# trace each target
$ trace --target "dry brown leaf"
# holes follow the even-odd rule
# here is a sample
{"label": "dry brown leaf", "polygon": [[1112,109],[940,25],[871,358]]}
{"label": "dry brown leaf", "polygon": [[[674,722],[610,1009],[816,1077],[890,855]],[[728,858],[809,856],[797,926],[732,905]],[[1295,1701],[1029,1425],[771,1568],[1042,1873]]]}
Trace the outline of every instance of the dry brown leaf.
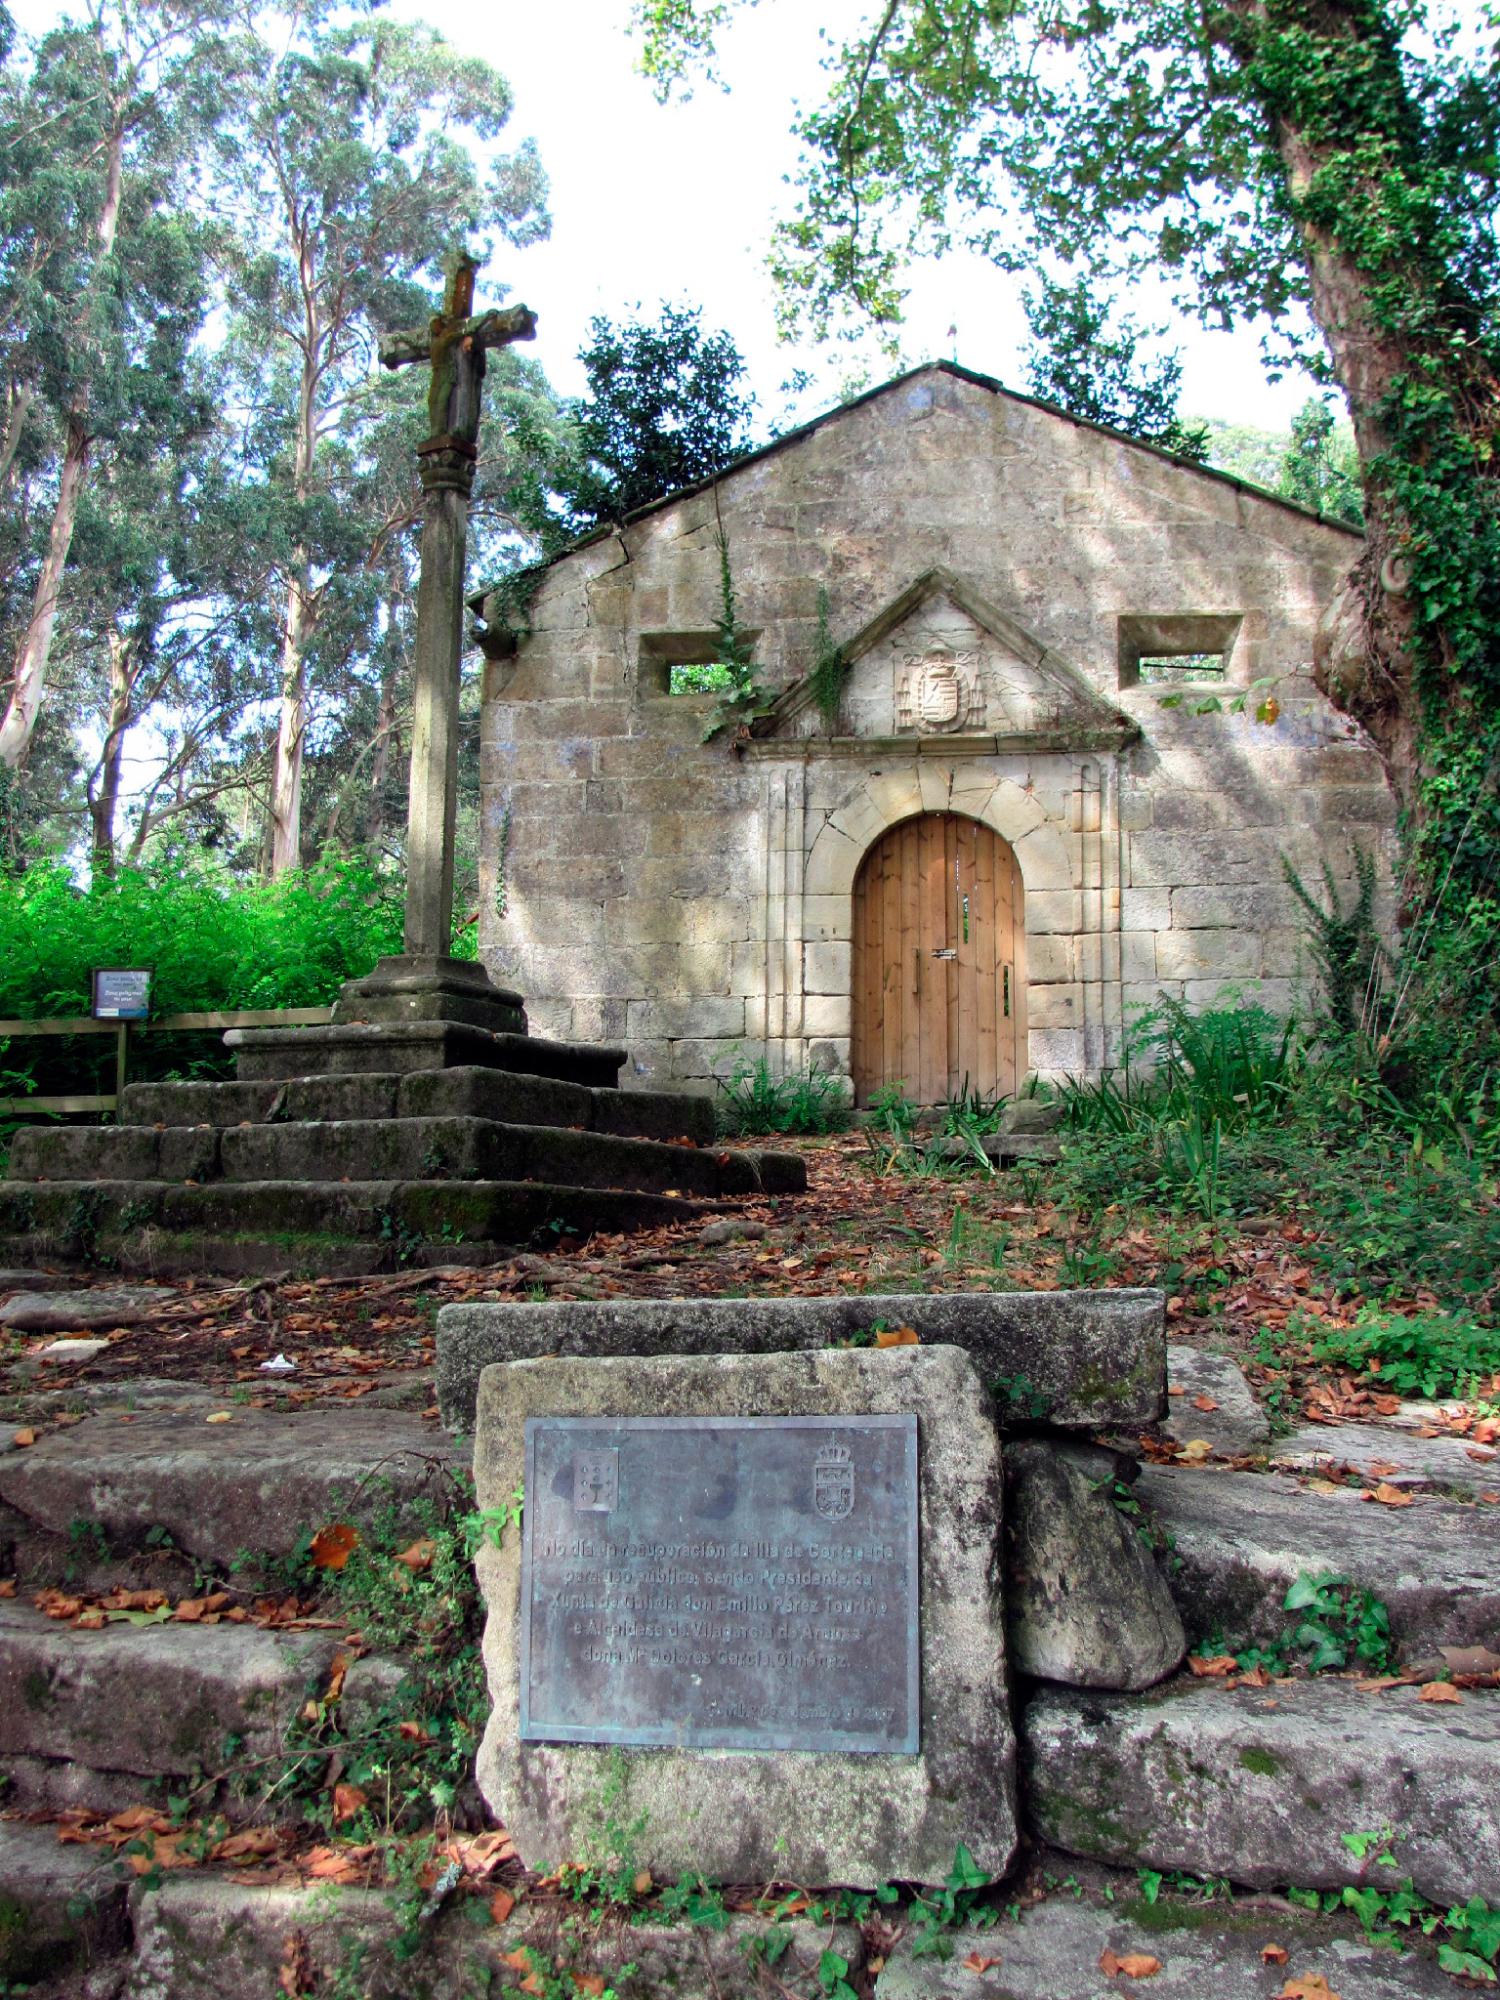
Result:
{"label": "dry brown leaf", "polygon": [[1413,1504],[1413,1495],[1384,1481],[1373,1487],[1370,1497],[1381,1504],[1394,1507],[1405,1507]]}
{"label": "dry brown leaf", "polygon": [[358,1530],[350,1523],[338,1522],[323,1527],[315,1534],[309,1547],[309,1558],[314,1567],[326,1571],[338,1571],[343,1569],[359,1540]]}
{"label": "dry brown leaf", "polygon": [[919,1344],[919,1336],[915,1329],[906,1324],[892,1329],[882,1329],[875,1334],[875,1346],[882,1349],[910,1345]]}
{"label": "dry brown leaf", "polygon": [[431,1538],[423,1537],[406,1548],[392,1559],[415,1574],[430,1568],[436,1552],[436,1544]]}
{"label": "dry brown leaf", "polygon": [[590,1996],[600,1996],[604,1994],[606,1982],[601,1974],[583,1974],[575,1972],[570,1975],[577,1992]]}
{"label": "dry brown leaf", "polygon": [[1438,1649],[1450,1672],[1456,1675],[1484,1676],[1500,1673],[1500,1654],[1482,1645],[1466,1647],[1443,1646]]}
{"label": "dry brown leaf", "polygon": [[28,1427],[16,1430],[13,1434],[12,1442],[18,1447],[23,1448],[33,1446],[37,1438],[34,1429]]}
{"label": "dry brown leaf", "polygon": [[1109,1979],[1120,1975],[1132,1979],[1143,1979],[1151,1977],[1161,1970],[1161,1960],[1144,1953],[1129,1953],[1120,1957],[1108,1948],[1100,1955],[1099,1968]]}
{"label": "dry brown leaf", "polygon": [[1437,1704],[1462,1703],[1464,1698],[1460,1691],[1450,1682],[1434,1681],[1423,1686],[1418,1698],[1422,1703]]}
{"label": "dry brown leaf", "polygon": [[1192,1399],[1193,1407],[1202,1413],[1209,1413],[1218,1410],[1220,1406],[1214,1398],[1206,1394],[1200,1394]]}
{"label": "dry brown leaf", "polygon": [[1397,1675],[1367,1677],[1356,1682],[1356,1691],[1363,1693],[1380,1693],[1398,1685],[1406,1684],[1405,1676]]}
{"label": "dry brown leaf", "polygon": [[516,1897],[510,1890],[502,1888],[495,1891],[489,1902],[489,1910],[492,1921],[497,1925],[503,1925],[510,1917],[516,1905]]}
{"label": "dry brown leaf", "polygon": [[17,1587],[17,1581],[13,1578],[8,1579],[0,1579],[0,1599],[9,1599],[16,1597]]}
{"label": "dry brown leaf", "polygon": [[1200,1463],[1212,1456],[1214,1448],[1211,1441],[1203,1439],[1192,1439],[1183,1444],[1175,1455],[1179,1460],[1188,1463]]}
{"label": "dry brown leaf", "polygon": [[427,1732],[421,1723],[415,1720],[403,1720],[398,1725],[398,1732],[402,1738],[424,1746],[437,1740]]}
{"label": "dry brown leaf", "polygon": [[1190,1655],[1186,1662],[1192,1674],[1198,1677],[1220,1677],[1237,1672],[1239,1663],[1234,1655],[1223,1654],[1215,1656],[1202,1656]]}
{"label": "dry brown leaf", "polygon": [[1288,1979],[1275,2000],[1340,2000],[1340,1996],[1331,1989],[1325,1977],[1319,1973],[1311,1973]]}
{"label": "dry brown leaf", "polygon": [[212,1849],[212,1858],[219,1861],[243,1862],[270,1858],[279,1851],[280,1841],[274,1828],[264,1826],[249,1829],[228,1836]]}
{"label": "dry brown leaf", "polygon": [[533,1966],[530,1952],[523,1947],[501,1955],[500,1962],[525,1975],[520,1982],[520,1991],[534,1995],[543,1994],[544,1987]]}
{"label": "dry brown leaf", "polygon": [[107,1622],[104,1611],[95,1608],[83,1610],[75,1621],[76,1628],[87,1630],[103,1630]]}
{"label": "dry brown leaf", "polygon": [[961,1963],[964,1969],[976,1974],[982,1974],[1001,1963],[999,1956],[982,1956],[978,1951],[971,1951]]}
{"label": "dry brown leaf", "polygon": [[313,1972],[310,1948],[305,1933],[295,1930],[286,1937],[279,1974],[279,1989],[288,2000],[300,2000],[312,1990]]}
{"label": "dry brown leaf", "polygon": [[1262,1947],[1260,1955],[1264,1963],[1281,1965],[1287,1962],[1289,1955],[1288,1949],[1278,1943],[1272,1942]]}
{"label": "dry brown leaf", "polygon": [[[638,1897],[643,1897],[649,1894],[654,1886],[653,1876],[649,1869],[641,1869],[634,1877],[632,1883],[633,1893]],[[803,1907],[807,1907],[805,1901]]]}
{"label": "dry brown leaf", "polygon": [[203,1421],[211,1425],[224,1424],[232,1421],[232,1413],[228,1411],[218,1411],[208,1415]]}
{"label": "dry brown leaf", "polygon": [[118,1833],[132,1835],[144,1829],[148,1829],[164,1833],[170,1830],[171,1822],[156,1809],[145,1805],[138,1805],[109,1816],[107,1824]]}
{"label": "dry brown leaf", "polygon": [[360,1787],[351,1783],[339,1783],[334,1786],[334,1817],[336,1822],[341,1822],[355,1816],[368,1802],[368,1794]]}

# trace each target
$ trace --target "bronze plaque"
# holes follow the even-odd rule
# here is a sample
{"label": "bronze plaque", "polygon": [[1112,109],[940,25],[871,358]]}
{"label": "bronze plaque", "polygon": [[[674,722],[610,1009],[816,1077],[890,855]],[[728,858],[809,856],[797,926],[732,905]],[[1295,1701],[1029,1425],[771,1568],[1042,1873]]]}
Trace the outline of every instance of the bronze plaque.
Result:
{"label": "bronze plaque", "polygon": [[857,1417],[528,1419],[521,1589],[521,1736],[522,1740],[742,1749],[914,1753],[920,1748],[917,1443],[915,1415]]}

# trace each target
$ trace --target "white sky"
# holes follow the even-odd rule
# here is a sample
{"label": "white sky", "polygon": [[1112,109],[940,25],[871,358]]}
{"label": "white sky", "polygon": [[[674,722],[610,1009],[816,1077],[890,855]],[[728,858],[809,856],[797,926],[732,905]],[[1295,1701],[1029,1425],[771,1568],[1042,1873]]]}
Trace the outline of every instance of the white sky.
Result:
{"label": "white sky", "polygon": [[[493,63],[512,84],[516,106],[508,137],[534,136],[551,183],[552,239],[509,258],[493,273],[540,315],[536,353],[556,389],[575,394],[585,386],[575,358],[594,313],[619,318],[638,304],[653,318],[661,300],[702,306],[707,328],[727,327],[747,360],[764,430],[788,414],[779,386],[800,366],[818,379],[796,413],[808,417],[836,400],[840,382],[866,360],[876,381],[893,371],[871,352],[857,356],[841,343],[787,347],[776,338],[774,289],[765,265],[773,222],[794,205],[788,177],[798,156],[789,130],[797,100],[811,104],[820,93],[819,30],[840,37],[866,10],[855,0],[770,0],[739,17],[720,47],[730,93],[699,83],[690,102],[660,105],[634,66],[636,46],[626,35],[631,0],[553,0],[543,6],[451,0],[396,0],[393,12],[430,22],[460,47]],[[906,362],[950,356],[1023,389],[1026,333],[1018,281],[969,255],[913,268],[902,345]],[[1314,387],[1303,374],[1267,382],[1255,333],[1210,334],[1178,321],[1169,342],[1183,349],[1182,413],[1282,429]],[[1137,319],[1162,324],[1172,316],[1166,296],[1140,285],[1130,299]]]}

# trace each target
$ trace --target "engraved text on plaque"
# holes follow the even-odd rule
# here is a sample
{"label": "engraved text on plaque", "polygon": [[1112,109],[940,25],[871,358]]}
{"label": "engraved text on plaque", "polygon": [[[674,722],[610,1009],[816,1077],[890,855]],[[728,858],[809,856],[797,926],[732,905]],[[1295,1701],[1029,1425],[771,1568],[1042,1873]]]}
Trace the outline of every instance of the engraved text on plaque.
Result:
{"label": "engraved text on plaque", "polygon": [[521,1607],[521,1738],[529,1740],[705,1747],[912,1753],[920,1748],[916,1418],[912,1416],[758,1418],[528,1418]]}

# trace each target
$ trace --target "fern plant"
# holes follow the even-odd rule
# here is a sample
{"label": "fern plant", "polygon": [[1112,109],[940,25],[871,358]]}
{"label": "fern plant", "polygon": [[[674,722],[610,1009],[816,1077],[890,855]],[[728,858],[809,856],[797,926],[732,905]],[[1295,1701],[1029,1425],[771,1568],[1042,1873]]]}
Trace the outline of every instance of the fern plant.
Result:
{"label": "fern plant", "polygon": [[1322,982],[1327,1024],[1339,1038],[1348,1040],[1370,1029],[1391,957],[1373,917],[1377,865],[1372,851],[1355,848],[1356,895],[1350,908],[1343,910],[1331,865],[1324,859],[1322,869],[1327,897],[1326,909],[1313,897],[1287,856],[1280,857],[1284,878],[1306,915],[1309,950]]}
{"label": "fern plant", "polygon": [[829,604],[826,589],[820,586],[817,601],[817,627],[815,661],[808,678],[809,688],[829,735],[835,731],[849,668],[843,649],[833,640],[828,620]]}

